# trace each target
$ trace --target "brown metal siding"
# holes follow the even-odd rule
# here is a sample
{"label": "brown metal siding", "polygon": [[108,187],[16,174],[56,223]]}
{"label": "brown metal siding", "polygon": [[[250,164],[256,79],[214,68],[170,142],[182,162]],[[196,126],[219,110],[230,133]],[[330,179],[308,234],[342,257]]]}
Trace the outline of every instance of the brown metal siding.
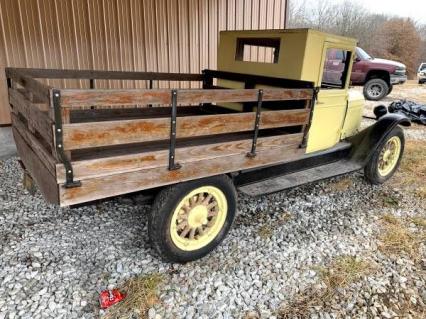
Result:
{"label": "brown metal siding", "polygon": [[[0,0],[0,124],[10,124],[4,66],[23,67],[153,71],[174,72],[200,72],[203,68],[216,68],[218,34],[220,30],[277,28],[284,28],[285,0],[90,0]],[[146,87],[147,83],[131,81],[97,81],[97,87]],[[67,80],[48,81],[50,85],[73,87],[88,86],[87,81]],[[259,55],[259,59],[269,59],[261,49],[254,49],[249,55]],[[178,83],[155,83],[154,87],[178,86]],[[188,82],[179,85],[189,86]]]}

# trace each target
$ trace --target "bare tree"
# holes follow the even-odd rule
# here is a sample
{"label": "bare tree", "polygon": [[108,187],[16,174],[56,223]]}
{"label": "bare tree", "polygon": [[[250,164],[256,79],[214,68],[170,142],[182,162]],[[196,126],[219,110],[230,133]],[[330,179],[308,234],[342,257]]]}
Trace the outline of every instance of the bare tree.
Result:
{"label": "bare tree", "polygon": [[415,24],[411,19],[402,19],[380,14],[375,14],[369,13],[367,9],[354,1],[347,0],[334,4],[328,0],[317,1],[309,0],[290,0],[289,23],[289,27],[305,27],[314,28],[319,30],[355,38],[358,40],[358,45],[374,55],[400,61],[407,65],[408,74],[413,78],[416,68],[420,62],[426,62],[426,25]]}

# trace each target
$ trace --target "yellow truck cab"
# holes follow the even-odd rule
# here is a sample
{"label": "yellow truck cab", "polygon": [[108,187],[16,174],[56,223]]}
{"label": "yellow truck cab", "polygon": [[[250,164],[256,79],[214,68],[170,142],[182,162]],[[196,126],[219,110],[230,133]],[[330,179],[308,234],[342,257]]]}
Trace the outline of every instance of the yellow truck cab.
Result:
{"label": "yellow truck cab", "polygon": [[[349,90],[350,76],[357,41],[354,39],[326,33],[310,29],[288,29],[284,30],[223,31],[220,34],[220,41],[218,51],[218,70],[264,76],[271,76],[279,78],[308,81],[313,83],[315,87],[319,89],[311,123],[307,147],[307,153],[328,149],[336,144],[342,139],[352,136],[358,132],[361,120],[364,103],[364,99],[361,93]],[[245,82],[218,80],[218,86],[236,89],[245,87]],[[336,49],[343,53],[341,62],[330,59],[332,51]],[[242,103],[229,103],[224,105],[242,112]],[[264,85],[254,85],[254,88],[264,88]],[[333,64],[338,67],[333,69]]]}

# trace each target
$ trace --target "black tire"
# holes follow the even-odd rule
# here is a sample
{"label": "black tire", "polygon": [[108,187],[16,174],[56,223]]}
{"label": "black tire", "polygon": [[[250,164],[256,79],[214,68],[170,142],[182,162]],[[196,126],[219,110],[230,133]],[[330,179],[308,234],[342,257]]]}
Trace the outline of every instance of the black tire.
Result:
{"label": "black tire", "polygon": [[[231,179],[225,175],[210,177],[192,181],[172,185],[164,188],[159,192],[154,201],[151,212],[148,219],[148,227],[149,237],[154,249],[165,261],[181,263],[192,261],[203,257],[216,248],[223,240],[229,231],[233,223],[236,214],[237,200],[237,195],[236,190]],[[176,246],[172,239],[171,232],[171,224],[174,212],[177,207],[184,197],[192,191],[202,186],[212,186],[218,188],[225,196],[228,208],[225,221],[219,232],[213,240],[200,249],[188,251],[183,250]]]}
{"label": "black tire", "polygon": [[382,99],[389,94],[389,84],[385,81],[382,79],[378,78],[374,78],[367,81],[364,86],[363,91],[364,97],[368,100],[370,100],[377,101]]}
{"label": "black tire", "polygon": [[[398,168],[400,164],[404,150],[405,139],[403,131],[400,126],[396,126],[390,133],[387,137],[385,141],[375,150],[370,160],[367,164],[364,169],[364,175],[368,181],[375,185],[383,183],[393,176],[393,175]],[[382,150],[388,141],[395,136],[399,138],[401,145],[399,156],[396,164],[390,172],[384,176],[379,173],[379,161]]]}
{"label": "black tire", "polygon": [[387,95],[388,95],[392,92],[393,88],[393,87],[392,83],[389,87]]}

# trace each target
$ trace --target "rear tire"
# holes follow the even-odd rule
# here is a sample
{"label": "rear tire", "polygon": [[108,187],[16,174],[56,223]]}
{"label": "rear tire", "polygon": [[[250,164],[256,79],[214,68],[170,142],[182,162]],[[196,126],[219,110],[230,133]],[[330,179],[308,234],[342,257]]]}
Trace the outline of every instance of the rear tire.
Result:
{"label": "rear tire", "polygon": [[195,260],[203,257],[216,248],[222,241],[229,231],[235,218],[237,202],[237,194],[232,180],[225,175],[211,177],[177,184],[166,187],[160,191],[155,200],[148,221],[148,229],[150,241],[159,255],[166,261],[182,263]]}
{"label": "rear tire", "polygon": [[378,78],[374,78],[367,81],[364,86],[363,91],[364,96],[367,100],[371,100],[376,101],[383,99],[384,97],[388,95],[390,89],[388,83],[382,79]]}
{"label": "rear tire", "polygon": [[370,160],[364,168],[364,175],[368,181],[374,184],[381,184],[391,178],[399,166],[404,150],[405,140],[403,130],[397,125],[391,132],[384,142],[375,150]]}

